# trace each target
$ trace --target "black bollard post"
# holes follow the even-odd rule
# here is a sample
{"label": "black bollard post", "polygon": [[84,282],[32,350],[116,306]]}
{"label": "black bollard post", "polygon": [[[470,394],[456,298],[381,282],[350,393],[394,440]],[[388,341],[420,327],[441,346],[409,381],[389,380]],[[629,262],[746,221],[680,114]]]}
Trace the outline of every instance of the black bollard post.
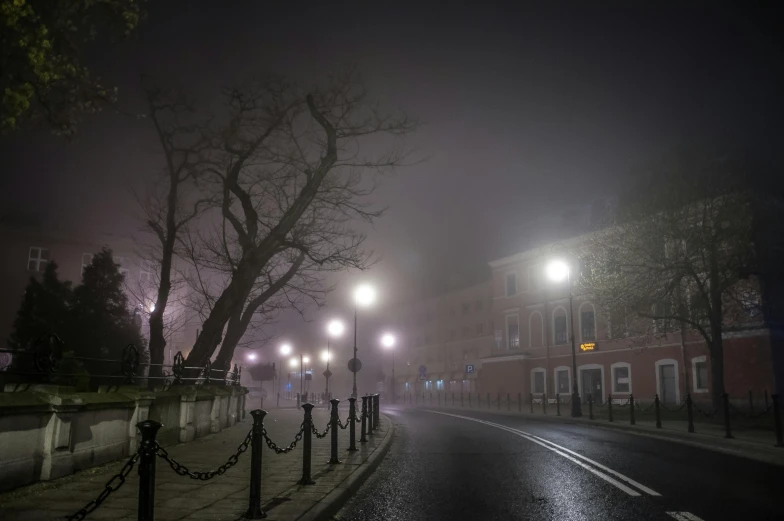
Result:
{"label": "black bollard post", "polygon": [[471,394],[469,391],[468,396],[468,404],[469,408],[472,408],[472,403]]}
{"label": "black bollard post", "polygon": [[589,417],[590,421],[594,419],[593,412],[593,399],[592,394],[588,394]]}
{"label": "black bollard post", "polygon": [[548,414],[547,413],[547,406],[546,393],[542,393],[542,410],[544,415]]}
{"label": "black bollard post", "polygon": [[375,416],[374,423],[374,430],[378,430],[380,423],[380,395],[378,392],[375,396],[375,403],[374,412]]}
{"label": "black bollard post", "polygon": [[315,406],[310,403],[306,403],[301,406],[305,410],[303,425],[304,432],[303,439],[303,471],[301,480],[297,483],[301,485],[312,485],[316,482],[311,478],[312,452],[312,410]]}
{"label": "black bollard post", "polygon": [[356,398],[352,397],[348,399],[350,404],[349,409],[349,416],[348,421],[350,422],[349,431],[350,439],[350,443],[349,447],[346,451],[357,451],[356,442]]}
{"label": "black bollard post", "polygon": [[433,403],[432,397],[433,399],[432,392],[431,390],[430,395],[430,403],[431,407]]}
{"label": "black bollard post", "polygon": [[276,407],[278,408],[280,407],[279,402],[280,404],[280,392],[277,393],[277,398]]}
{"label": "black bollard post", "polygon": [[[455,407],[455,394],[456,393],[452,392],[452,407]],[[462,403],[461,404],[462,406]]]}
{"label": "black bollard post", "polygon": [[690,433],[694,433],[693,411],[692,407],[693,405],[690,393],[687,393],[686,402],[687,409],[688,431]]}
{"label": "black bollard post", "polygon": [[634,398],[632,394],[629,395],[630,415],[630,423],[631,425],[635,425],[636,419],[635,419]]}
{"label": "black bollard post", "polygon": [[373,434],[374,424],[374,415],[373,411],[374,407],[374,401],[372,395],[368,395],[367,401],[368,403],[368,409],[367,414],[368,418],[367,429],[367,434],[369,435]]}
{"label": "black bollard post", "polygon": [[729,399],[727,393],[722,393],[723,407],[725,428],[725,438],[733,438],[731,431],[729,411]]}
{"label": "black bollard post", "polygon": [[533,395],[531,392],[530,397],[530,413],[533,414],[534,412],[534,402]]}
{"label": "black bollard post", "polygon": [[263,444],[263,421],[267,412],[260,409],[249,411],[253,418],[253,423],[251,439],[251,458],[250,479],[249,506],[245,516],[246,519],[262,519],[266,517],[266,513],[261,508],[261,493]]}
{"label": "black bollard post", "polygon": [[338,431],[339,427],[338,422],[338,405],[341,401],[338,399],[331,399],[330,402],[332,406],[331,415],[331,457],[327,464],[338,464],[342,462],[338,458]]}
{"label": "black bollard post", "polygon": [[556,393],[556,412],[557,416],[560,416],[560,393]]}
{"label": "black bollard post", "polygon": [[362,400],[361,423],[361,429],[360,431],[361,435],[360,439],[360,443],[366,443],[367,441],[366,435],[367,421],[367,412],[368,408],[367,401],[368,397],[363,395]]}
{"label": "black bollard post", "polygon": [[784,447],[784,441],[782,433],[782,427],[780,411],[779,406],[779,395],[775,394],[771,396],[773,409],[774,424],[776,436],[776,447]]}
{"label": "black bollard post", "polygon": [[296,404],[298,410],[301,406],[301,398],[300,393],[297,393],[296,396]]}
{"label": "black bollard post", "polygon": [[607,404],[608,406],[608,419],[609,423],[614,421],[613,417],[612,406],[612,398],[611,394],[608,394]]}
{"label": "black bollard post", "polygon": [[501,397],[500,393],[501,392],[497,393],[497,410],[499,410],[500,412],[501,404]]}
{"label": "black bollard post", "polygon": [[661,421],[660,406],[660,402],[658,394],[655,394],[654,403],[655,410],[656,428],[662,428]]}
{"label": "black bollard post", "polygon": [[522,411],[522,394],[520,393],[518,393],[518,412],[521,413]]}
{"label": "black bollard post", "polygon": [[141,433],[142,439],[140,448],[139,469],[138,467],[139,481],[138,504],[138,521],[154,521],[154,503],[155,483],[156,451],[157,447],[156,438],[157,431],[161,428],[162,424],[153,420],[146,420],[137,424],[137,427]]}

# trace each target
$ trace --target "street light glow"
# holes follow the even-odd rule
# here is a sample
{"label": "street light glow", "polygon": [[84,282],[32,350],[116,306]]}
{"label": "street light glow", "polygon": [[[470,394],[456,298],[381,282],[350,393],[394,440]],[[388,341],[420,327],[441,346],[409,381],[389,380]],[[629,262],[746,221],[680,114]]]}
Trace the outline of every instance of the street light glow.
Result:
{"label": "street light glow", "polygon": [[252,361],[256,360],[257,359],[257,355],[254,353],[249,353],[247,356],[247,360]]}
{"label": "street light glow", "polygon": [[359,305],[364,306],[370,305],[374,302],[376,297],[376,293],[375,289],[371,286],[366,284],[362,284],[356,288],[354,295],[355,302]]}
{"label": "street light glow", "polygon": [[331,358],[331,353],[327,350],[326,349],[322,351],[321,356],[321,360],[325,362],[329,361]]}
{"label": "street light glow", "polygon": [[328,323],[327,328],[328,334],[333,337],[338,337],[344,333],[345,327],[344,323],[340,320],[334,319]]}
{"label": "street light glow", "polygon": [[309,357],[305,356],[302,360],[303,364],[308,364],[310,362]]}
{"label": "street light glow", "polygon": [[290,354],[292,349],[290,345],[288,344],[283,344],[282,346],[281,344],[279,351],[282,356],[286,356]]}
{"label": "street light glow", "polygon": [[395,336],[390,333],[386,333],[382,335],[381,340],[381,344],[386,348],[391,348],[394,346],[395,342]]}
{"label": "street light glow", "polygon": [[546,268],[546,273],[549,279],[555,282],[559,282],[565,279],[569,274],[569,268],[568,264],[561,260],[554,260],[549,263]]}
{"label": "street light glow", "polygon": [[296,358],[291,358],[289,362],[290,367],[292,368],[296,368],[299,364],[299,360]]}

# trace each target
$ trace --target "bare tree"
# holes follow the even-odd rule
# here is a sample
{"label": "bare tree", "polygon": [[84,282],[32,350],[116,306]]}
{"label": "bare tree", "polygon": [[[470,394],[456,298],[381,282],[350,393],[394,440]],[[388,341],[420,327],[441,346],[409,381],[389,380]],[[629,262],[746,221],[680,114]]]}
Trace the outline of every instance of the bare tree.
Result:
{"label": "bare tree", "polygon": [[[295,289],[307,271],[368,267],[373,255],[363,248],[365,236],[354,229],[356,220],[371,222],[382,213],[367,202],[376,185],[372,176],[403,164],[407,155],[377,138],[403,136],[417,126],[403,114],[382,112],[378,105],[367,105],[365,92],[352,75],[334,76],[325,88],[316,88],[306,94],[294,86],[277,79],[225,91],[226,116],[213,127],[211,150],[202,169],[210,192],[218,195],[219,201],[190,231],[187,253],[195,269],[192,277],[204,298],[200,305],[205,312],[203,327],[187,360],[187,366],[201,367],[224,341],[216,363],[228,364],[239,341],[255,315],[264,315],[273,296],[282,297],[292,305],[289,295],[311,294],[307,283]],[[368,155],[364,148],[382,150]]]}
{"label": "bare tree", "polygon": [[581,256],[589,268],[580,280],[582,291],[601,302],[610,313],[615,335],[622,334],[617,326],[633,326],[626,334],[641,337],[648,334],[670,335],[680,325],[681,335],[694,331],[706,341],[710,355],[712,401],[717,409],[724,391],[724,357],[722,333],[733,328],[758,327],[763,319],[759,278],[763,275],[758,265],[754,220],[759,214],[759,200],[737,180],[741,178],[738,165],[727,161],[680,155],[675,160],[652,171],[655,183],[622,204],[612,225],[591,235]]}
{"label": "bare tree", "polygon": [[149,297],[152,304],[146,309],[149,313],[151,370],[150,376],[161,377],[166,341],[165,317],[177,284],[173,279],[176,246],[183,227],[198,217],[211,204],[211,197],[200,190],[200,167],[210,144],[209,137],[206,133],[207,123],[197,115],[192,103],[182,97],[157,87],[148,87],[146,91],[148,107],[148,118],[154,127],[165,161],[165,167],[143,196],[137,198],[143,212],[145,229],[151,233],[153,239],[147,250],[145,257],[155,269],[155,292]]}

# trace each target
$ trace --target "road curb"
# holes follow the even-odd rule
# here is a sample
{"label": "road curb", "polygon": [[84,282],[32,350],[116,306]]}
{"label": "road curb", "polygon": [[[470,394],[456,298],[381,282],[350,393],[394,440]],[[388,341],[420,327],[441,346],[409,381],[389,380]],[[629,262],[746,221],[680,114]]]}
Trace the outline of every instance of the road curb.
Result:
{"label": "road curb", "polygon": [[338,512],[360,487],[373,473],[387,454],[391,445],[395,428],[394,424],[388,416],[381,414],[389,426],[380,444],[368,457],[365,463],[356,471],[344,480],[340,485],[330,492],[317,504],[296,520],[298,521],[329,521]]}
{"label": "road curb", "polygon": [[[653,431],[643,426],[633,426],[620,423],[599,422],[587,420],[576,420],[569,417],[531,415],[526,413],[498,411],[484,409],[467,409],[444,407],[432,407],[441,410],[461,410],[528,419],[533,421],[588,426],[596,428],[633,434],[639,436],[657,439],[694,447],[779,466],[784,466],[784,448],[777,448],[771,443],[770,447],[759,444],[746,442],[739,440],[726,440],[722,438],[704,435],[699,433],[691,434],[674,431]],[[692,436],[700,436],[697,438],[689,438]]]}

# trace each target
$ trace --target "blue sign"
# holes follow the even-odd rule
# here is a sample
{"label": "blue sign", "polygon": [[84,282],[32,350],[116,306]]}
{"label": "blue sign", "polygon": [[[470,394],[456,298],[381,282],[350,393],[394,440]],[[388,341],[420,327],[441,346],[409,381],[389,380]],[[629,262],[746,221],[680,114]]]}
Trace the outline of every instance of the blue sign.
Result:
{"label": "blue sign", "polygon": [[475,366],[473,365],[466,365],[466,371],[464,372],[471,374],[469,373],[474,373],[475,369]]}

